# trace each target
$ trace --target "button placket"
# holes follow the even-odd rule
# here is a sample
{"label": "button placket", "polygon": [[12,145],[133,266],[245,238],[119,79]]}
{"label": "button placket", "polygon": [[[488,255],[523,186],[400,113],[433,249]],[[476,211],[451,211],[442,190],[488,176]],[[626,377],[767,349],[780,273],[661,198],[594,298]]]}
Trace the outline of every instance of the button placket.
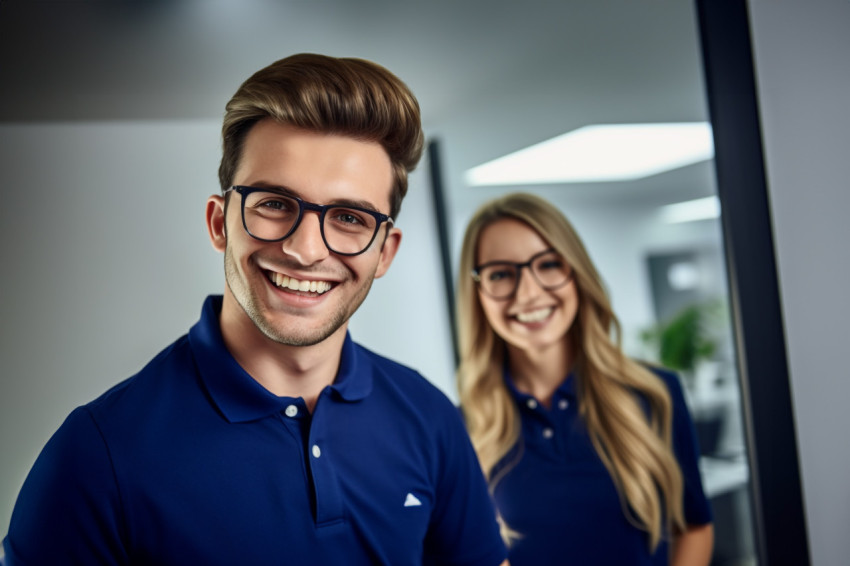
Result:
{"label": "button placket", "polygon": [[305,448],[309,454],[311,475],[312,474],[316,507],[316,527],[321,528],[337,524],[343,520],[343,502],[342,493],[333,463],[333,453],[332,444],[327,440],[328,426],[324,423],[333,423],[333,417],[328,415],[336,409],[335,403],[323,393],[320,397],[312,416],[312,424]]}
{"label": "button placket", "polygon": [[[544,407],[533,397],[527,397],[524,402],[525,405],[529,411],[532,425],[532,434],[549,442],[555,436],[554,425],[550,411]],[[550,447],[555,448],[554,444],[547,442]]]}
{"label": "button placket", "polygon": [[553,447],[561,455],[566,457],[570,452],[570,448],[571,440],[576,421],[578,417],[577,410],[576,399],[568,394],[561,392],[557,392],[550,415],[552,424],[551,426],[553,434],[550,441]]}

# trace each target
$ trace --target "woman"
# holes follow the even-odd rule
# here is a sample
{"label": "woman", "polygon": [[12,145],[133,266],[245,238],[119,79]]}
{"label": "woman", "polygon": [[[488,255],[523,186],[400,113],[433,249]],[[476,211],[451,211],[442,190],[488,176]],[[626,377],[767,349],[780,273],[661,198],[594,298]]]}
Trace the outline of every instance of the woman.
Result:
{"label": "woman", "polygon": [[677,378],[669,372],[640,365],[624,355],[619,344],[619,326],[597,272],[572,226],[553,205],[533,195],[513,194],[489,202],[479,209],[467,227],[462,248],[458,301],[461,360],[458,376],[461,404],[472,440],[490,486],[510,549],[511,566],[555,564],[656,565],[708,565],[714,540],[710,508],[703,492],[697,466],[698,452],[692,425]]}

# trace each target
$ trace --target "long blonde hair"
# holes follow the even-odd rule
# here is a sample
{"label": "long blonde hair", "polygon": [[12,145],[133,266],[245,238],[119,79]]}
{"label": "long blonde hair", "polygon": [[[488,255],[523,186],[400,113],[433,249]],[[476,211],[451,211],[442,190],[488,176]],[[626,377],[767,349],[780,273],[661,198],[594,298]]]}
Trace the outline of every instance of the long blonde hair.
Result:
{"label": "long blonde hair", "polygon": [[[475,213],[466,230],[462,246],[457,297],[458,329],[461,362],[457,378],[461,404],[471,438],[484,473],[493,488],[505,472],[493,477],[494,468],[520,439],[520,415],[503,381],[503,365],[506,354],[506,344],[493,330],[486,319],[471,272],[475,265],[479,238],[483,229],[499,219],[512,218],[525,223],[541,235],[572,266],[579,300],[578,312],[569,333],[576,349],[573,373],[576,378],[580,412],[594,446],[616,485],[627,519],[648,533],[650,549],[654,550],[662,537],[676,529],[684,529],[681,472],[672,450],[672,410],[670,396],[664,384],[646,368],[627,357],[620,347],[620,328],[601,279],[578,236],[564,215],[549,202],[530,194],[514,193],[487,202]],[[645,398],[651,411],[648,421],[637,397]],[[509,528],[503,528],[503,535],[513,533]]]}

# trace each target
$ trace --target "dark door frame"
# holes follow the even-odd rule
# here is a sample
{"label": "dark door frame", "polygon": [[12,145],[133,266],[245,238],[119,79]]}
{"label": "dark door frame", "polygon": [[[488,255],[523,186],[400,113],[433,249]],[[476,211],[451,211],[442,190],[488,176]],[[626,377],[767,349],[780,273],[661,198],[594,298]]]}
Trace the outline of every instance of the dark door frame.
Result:
{"label": "dark door frame", "polygon": [[715,145],[715,163],[735,338],[750,466],[756,548],[760,566],[808,566],[810,562],[788,367],[762,146],[749,17],[746,0],[695,0],[697,11],[709,110]]}

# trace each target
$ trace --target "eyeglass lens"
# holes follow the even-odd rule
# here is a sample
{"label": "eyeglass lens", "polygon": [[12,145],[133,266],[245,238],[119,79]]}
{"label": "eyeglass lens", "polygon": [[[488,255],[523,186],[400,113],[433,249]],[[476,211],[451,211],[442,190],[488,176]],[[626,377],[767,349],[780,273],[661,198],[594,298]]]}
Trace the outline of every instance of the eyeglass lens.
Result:
{"label": "eyeglass lens", "polygon": [[537,281],[543,288],[551,290],[560,287],[569,280],[572,272],[569,266],[559,254],[553,251],[533,257],[529,264],[519,264],[507,262],[501,263],[491,263],[479,269],[480,285],[486,293],[496,298],[506,298],[513,294],[517,288],[522,268],[528,266]]}
{"label": "eyeglass lens", "polygon": [[[246,228],[251,235],[258,239],[274,241],[286,238],[294,229],[299,217],[299,202],[295,199],[275,192],[253,191],[244,196],[243,209],[243,216]],[[377,231],[378,223],[375,217],[361,210],[339,206],[328,208],[322,217],[322,231],[326,245],[334,252],[346,254],[354,254],[362,252],[369,246]]]}

